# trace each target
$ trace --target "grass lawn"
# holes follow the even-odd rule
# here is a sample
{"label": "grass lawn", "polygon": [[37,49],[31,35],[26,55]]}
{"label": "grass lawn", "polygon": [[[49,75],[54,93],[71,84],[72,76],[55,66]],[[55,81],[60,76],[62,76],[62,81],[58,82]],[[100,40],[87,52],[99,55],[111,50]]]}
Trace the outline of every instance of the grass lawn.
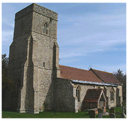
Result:
{"label": "grass lawn", "polygon": [[22,113],[23,114],[16,112],[11,112],[3,111],[2,114],[2,118],[89,118],[88,112],[81,112],[77,113],[69,112],[42,112],[38,114],[34,114]]}
{"label": "grass lawn", "polygon": [[[115,112],[116,118],[124,118],[122,114],[122,107],[115,107]],[[111,118],[108,116],[104,116],[104,118]],[[109,112],[108,108],[107,111],[108,112]]]}
{"label": "grass lawn", "polygon": [[[81,112],[77,113],[71,112],[41,112],[38,114],[21,113],[15,112],[2,111],[2,118],[89,118],[89,116],[88,112]],[[121,116],[122,110],[122,108],[120,107],[116,107],[115,110],[116,118],[123,118],[122,114]],[[108,116],[103,116],[103,118],[111,118]],[[97,115],[96,118],[98,117]],[[109,111],[108,109],[107,111]]]}
{"label": "grass lawn", "polygon": [[123,118],[122,113],[122,108],[121,107],[117,107],[115,108],[116,118]]}

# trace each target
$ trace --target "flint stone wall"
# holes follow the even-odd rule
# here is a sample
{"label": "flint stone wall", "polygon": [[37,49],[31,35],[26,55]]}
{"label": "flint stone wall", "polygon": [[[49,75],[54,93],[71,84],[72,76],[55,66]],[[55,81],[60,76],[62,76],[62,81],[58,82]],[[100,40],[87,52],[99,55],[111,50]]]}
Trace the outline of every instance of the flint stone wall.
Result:
{"label": "flint stone wall", "polygon": [[73,96],[73,88],[71,84],[70,80],[63,79],[57,78],[55,83],[54,86],[54,104],[55,108],[54,106],[55,111],[59,111],[74,112],[75,110],[75,100]]}
{"label": "flint stone wall", "polygon": [[[40,111],[47,110],[52,110],[53,106],[53,76],[55,72],[53,72],[54,56],[56,56],[56,52],[55,54],[53,48],[54,47],[54,43],[57,43],[57,14],[54,12],[38,5],[34,4],[32,4],[26,8],[17,13],[16,12],[15,21],[15,25],[14,38],[13,42],[10,47],[9,65],[10,71],[10,76],[13,82],[17,84],[16,87],[17,98],[14,102],[15,105],[16,103],[15,109],[20,111],[21,112],[28,112],[39,113]],[[44,23],[49,23],[49,33],[47,34],[43,33]]]}

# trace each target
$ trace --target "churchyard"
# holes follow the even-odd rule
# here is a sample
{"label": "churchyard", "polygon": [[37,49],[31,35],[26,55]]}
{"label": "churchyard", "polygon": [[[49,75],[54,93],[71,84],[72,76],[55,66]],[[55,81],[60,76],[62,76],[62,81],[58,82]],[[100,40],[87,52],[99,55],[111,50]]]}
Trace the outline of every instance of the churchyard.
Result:
{"label": "churchyard", "polygon": [[[73,112],[42,112],[38,114],[21,113],[15,112],[3,111],[2,114],[2,118],[90,118],[88,111],[84,112],[75,113]],[[123,118],[122,113],[122,109],[121,107],[117,107],[116,106],[115,111],[116,118]],[[110,118],[110,117],[108,114],[107,116],[103,116],[103,118]],[[98,118],[98,115],[96,115],[96,118]],[[109,110],[106,111],[109,112]]]}

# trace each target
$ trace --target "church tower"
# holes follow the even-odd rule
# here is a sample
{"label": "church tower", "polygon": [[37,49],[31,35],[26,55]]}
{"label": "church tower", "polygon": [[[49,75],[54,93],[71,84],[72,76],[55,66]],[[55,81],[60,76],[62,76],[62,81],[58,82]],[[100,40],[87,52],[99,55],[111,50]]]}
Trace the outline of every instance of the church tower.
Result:
{"label": "church tower", "polygon": [[54,12],[46,8],[40,6],[36,4],[31,4],[31,5],[27,7],[16,13],[15,18],[15,25],[14,36],[13,41],[10,47],[9,64],[9,71],[10,79],[14,82],[15,86],[14,85],[15,91],[14,92],[11,100],[13,100],[12,106],[14,107],[22,113],[27,112],[38,113],[44,110],[52,110],[53,108],[54,97],[53,96],[53,87],[55,79],[55,78],[58,73],[56,73],[59,68],[59,48],[57,42],[57,13]]}

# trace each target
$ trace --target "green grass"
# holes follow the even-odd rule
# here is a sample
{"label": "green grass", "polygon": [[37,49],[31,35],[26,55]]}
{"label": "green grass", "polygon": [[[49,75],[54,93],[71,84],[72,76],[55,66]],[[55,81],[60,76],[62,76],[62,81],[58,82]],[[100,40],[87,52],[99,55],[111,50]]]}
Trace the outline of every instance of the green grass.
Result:
{"label": "green grass", "polygon": [[[88,112],[81,112],[77,113],[71,112],[42,112],[38,114],[21,113],[15,112],[2,111],[2,118],[89,118],[89,116]],[[116,118],[123,118],[121,114],[122,114],[122,108],[120,107],[116,107],[115,110]],[[103,116],[103,118],[111,118],[108,116]],[[98,116],[97,114],[96,119]],[[109,111],[108,109],[107,111]]]}
{"label": "green grass", "polygon": [[[115,107],[115,112],[116,118],[124,118],[122,114],[122,107]],[[103,116],[103,118],[111,118],[108,116]],[[107,112],[109,112],[109,109],[107,109]]]}
{"label": "green grass", "polygon": [[122,107],[117,107],[115,108],[116,118],[123,118],[122,113]]}
{"label": "green grass", "polygon": [[122,107],[116,107],[115,109],[115,113],[116,112],[122,113]]}
{"label": "green grass", "polygon": [[42,112],[38,114],[33,114],[25,113],[11,112],[3,111],[2,114],[2,118],[89,118],[88,112],[81,112],[77,113],[69,112]]}

